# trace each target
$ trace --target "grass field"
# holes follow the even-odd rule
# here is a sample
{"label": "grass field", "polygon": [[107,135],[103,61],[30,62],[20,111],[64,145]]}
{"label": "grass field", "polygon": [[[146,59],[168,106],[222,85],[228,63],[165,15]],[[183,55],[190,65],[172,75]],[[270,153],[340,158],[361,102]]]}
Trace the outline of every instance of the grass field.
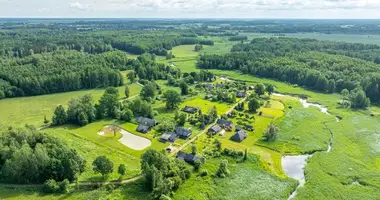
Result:
{"label": "grass field", "polygon": [[[297,199],[378,199],[380,192],[380,116],[369,117],[369,113],[380,113],[380,108],[374,107],[362,111],[341,109],[336,105],[340,98],[340,94],[323,94],[270,79],[259,78],[234,71],[209,70],[218,75],[226,75],[232,79],[255,83],[274,84],[277,92],[286,94],[307,95],[309,102],[317,102],[327,107],[331,116],[326,115],[315,108],[303,108],[295,97],[272,97],[270,106],[260,108],[264,116],[255,115],[255,120],[251,123],[256,128],[255,132],[248,132],[248,138],[241,143],[236,143],[229,140],[234,132],[227,132],[222,136],[216,136],[210,139],[204,134],[195,141],[201,155],[210,149],[214,138],[221,140],[222,146],[242,150],[248,149],[252,153],[259,155],[258,159],[248,163],[238,163],[230,158],[229,166],[231,177],[223,179],[211,177],[216,171],[221,158],[208,158],[203,168],[208,170],[210,176],[200,177],[195,173],[175,194],[173,199],[226,199],[286,199],[296,186],[296,181],[286,178],[281,168],[281,157],[285,154],[298,154],[325,150],[333,133],[333,148],[331,152],[318,152],[310,159],[306,169],[306,185],[298,191]],[[68,126],[43,130],[66,141],[70,147],[74,148],[87,160],[86,171],[79,177],[79,181],[102,180],[102,176],[93,174],[91,164],[98,155],[107,155],[115,164],[115,168],[122,163],[127,165],[127,177],[132,177],[139,173],[139,156],[145,151],[135,151],[124,146],[117,141],[122,135],[118,134],[114,137],[103,137],[96,134],[105,125],[118,122],[110,120],[102,120],[83,127]],[[0,100],[0,122],[4,124],[42,124],[44,114],[49,118],[55,107],[60,104],[66,104],[69,99],[91,92],[97,101],[103,93],[104,89],[96,89],[33,97]],[[34,190],[0,188],[0,198],[13,199],[150,199],[149,192],[142,190],[143,186],[139,182],[117,188],[111,192],[106,187],[93,190],[78,190],[66,195],[42,195]],[[198,53],[193,50],[194,45],[184,45],[173,48],[175,59],[167,60],[160,58],[159,62],[167,63],[172,62],[184,72],[196,71],[196,61]],[[198,107],[206,114],[209,108],[216,104],[219,114],[224,114],[230,105],[208,101],[199,96],[187,97],[181,108],[187,105]],[[121,123],[119,125],[132,133],[150,139],[153,145],[148,148],[163,150],[168,145],[158,142],[155,130],[145,135],[135,132],[137,124]],[[216,42],[214,46],[205,46],[201,53],[227,53],[234,43],[228,42],[221,38],[214,38]],[[280,128],[280,133],[277,141],[270,143],[260,140],[268,124],[274,120]],[[152,105],[159,113],[156,119],[164,121],[173,119],[174,111],[166,111],[164,102],[157,101]],[[367,40],[364,36],[346,36],[340,39],[356,41]],[[132,97],[140,92],[140,86],[134,84],[130,86]],[[314,37],[327,37],[339,39],[337,35],[321,35],[315,34]],[[114,172],[106,180],[117,180],[118,175]],[[171,87],[165,85],[165,81],[158,81],[165,91]],[[236,117],[232,122],[245,121],[244,117]],[[340,122],[336,122],[335,116],[343,117]],[[118,88],[123,97],[124,87]],[[260,33],[249,37],[260,37]],[[197,127],[192,127],[195,132],[199,131]],[[294,37],[303,37],[301,33]],[[380,37],[372,42],[380,41]]]}
{"label": "grass field", "polygon": [[[72,98],[78,97],[87,94],[92,94],[95,101],[98,101],[103,94],[105,89],[93,89],[91,90],[86,90],[70,92],[37,96],[31,97],[12,98],[0,100],[0,123],[8,126],[11,125],[29,124],[37,126],[43,125],[44,115],[50,120],[55,108],[59,105],[67,105],[68,101]],[[140,93],[141,88],[138,84],[129,85],[130,91],[130,96],[136,95]],[[119,86],[118,89],[121,97],[124,97],[124,90],[125,86]]]}

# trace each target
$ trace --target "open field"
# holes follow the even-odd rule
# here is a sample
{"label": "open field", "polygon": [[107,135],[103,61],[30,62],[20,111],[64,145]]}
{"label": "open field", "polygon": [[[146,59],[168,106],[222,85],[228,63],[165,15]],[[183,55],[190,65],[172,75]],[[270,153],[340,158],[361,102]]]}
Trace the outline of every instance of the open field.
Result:
{"label": "open field", "polygon": [[[43,125],[43,120],[45,115],[50,121],[55,108],[59,105],[66,105],[70,99],[88,94],[92,94],[95,101],[98,101],[103,94],[105,89],[94,89],[90,90],[86,90],[70,92],[37,96],[31,97],[12,98],[0,100],[0,123],[8,126],[11,125],[29,124],[37,126]],[[141,88],[138,84],[129,85],[130,91],[130,96],[136,95],[140,93]],[[125,86],[118,87],[120,97],[124,98],[124,90]]]}

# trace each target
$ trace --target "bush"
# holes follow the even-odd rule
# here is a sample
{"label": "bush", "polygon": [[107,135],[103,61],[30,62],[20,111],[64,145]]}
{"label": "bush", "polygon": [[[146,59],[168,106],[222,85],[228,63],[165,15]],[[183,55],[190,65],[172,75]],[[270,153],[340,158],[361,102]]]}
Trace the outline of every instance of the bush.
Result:
{"label": "bush", "polygon": [[48,179],[50,180],[47,180],[44,184],[43,190],[47,193],[55,193],[59,190],[59,186],[57,182],[53,179]]}
{"label": "bush", "polygon": [[200,175],[201,177],[208,176],[208,171],[205,169],[203,169],[200,173]]}
{"label": "bush", "polygon": [[70,182],[66,179],[64,180],[63,181],[59,183],[59,192],[63,193],[67,193],[69,192]]}
{"label": "bush", "polygon": [[225,148],[222,153],[223,155],[231,157],[236,158],[242,157],[244,154],[245,153],[241,151],[237,151],[233,149]]}
{"label": "bush", "polygon": [[189,169],[185,169],[184,172],[186,180],[187,178],[188,180],[191,176],[191,171]]}
{"label": "bush", "polygon": [[202,163],[198,160],[195,161],[193,167],[194,165],[194,171],[197,172],[200,170]]}

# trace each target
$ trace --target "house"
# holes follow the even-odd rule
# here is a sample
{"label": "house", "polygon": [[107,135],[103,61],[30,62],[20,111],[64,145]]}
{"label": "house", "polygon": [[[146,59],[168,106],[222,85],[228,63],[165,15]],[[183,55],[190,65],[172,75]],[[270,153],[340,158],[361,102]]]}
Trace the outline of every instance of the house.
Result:
{"label": "house", "polygon": [[179,137],[182,139],[186,139],[191,136],[192,132],[191,130],[183,127],[177,127],[175,132],[178,136]]}
{"label": "house", "polygon": [[140,124],[137,128],[136,131],[141,133],[145,133],[144,134],[150,131],[151,129],[151,127],[149,126]]}
{"label": "house", "polygon": [[235,131],[237,132],[242,130],[242,127],[240,126],[236,126]]}
{"label": "house", "polygon": [[136,118],[136,121],[141,125],[145,125],[151,127],[153,127],[157,125],[158,123],[157,121],[149,118],[143,117],[140,117]]}
{"label": "house", "polygon": [[216,125],[212,126],[212,127],[208,129],[208,132],[213,134],[214,135],[215,135],[221,131],[222,129],[219,125]]}
{"label": "house", "polygon": [[255,130],[253,126],[251,125],[245,125],[245,127],[244,128],[249,131],[254,131]]}
{"label": "house", "polygon": [[254,90],[254,86],[249,86],[248,89],[250,90]]}
{"label": "house", "polygon": [[213,97],[213,95],[211,94],[209,94],[205,96],[205,99],[212,99]]}
{"label": "house", "polygon": [[237,142],[241,142],[248,137],[248,136],[245,131],[241,130],[237,132],[229,139],[234,141]]}
{"label": "house", "polygon": [[168,133],[164,133],[160,138],[160,141],[164,143],[167,142],[174,142],[178,137],[178,135],[176,133],[172,132],[166,132]]}
{"label": "house", "polygon": [[228,130],[232,130],[232,129],[234,126],[234,124],[230,121],[223,119],[218,119],[217,124],[224,128],[224,129]]}
{"label": "house", "polygon": [[197,108],[189,106],[185,106],[182,110],[184,112],[192,114],[194,114],[199,110]]}
{"label": "house", "polygon": [[201,162],[202,163],[204,163],[204,158],[191,154],[186,153],[181,151],[180,150],[177,154],[177,158],[178,160],[182,160],[190,164],[194,164],[197,160]]}
{"label": "house", "polygon": [[211,84],[204,84],[205,89],[210,90],[214,90],[214,86]]}
{"label": "house", "polygon": [[246,96],[246,92],[237,91],[236,93],[236,97],[241,98],[247,97]]}
{"label": "house", "polygon": [[221,89],[225,87],[225,85],[220,83],[217,83],[216,86],[216,88]]}

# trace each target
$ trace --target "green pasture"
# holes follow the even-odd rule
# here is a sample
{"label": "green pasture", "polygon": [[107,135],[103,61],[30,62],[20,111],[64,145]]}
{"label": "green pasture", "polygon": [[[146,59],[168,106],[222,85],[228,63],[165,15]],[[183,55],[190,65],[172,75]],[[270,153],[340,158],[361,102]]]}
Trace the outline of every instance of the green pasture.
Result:
{"label": "green pasture", "polygon": [[[99,89],[85,90],[70,92],[36,96],[4,99],[0,100],[0,123],[7,126],[12,125],[20,125],[29,124],[37,126],[43,125],[44,115],[50,120],[53,114],[55,108],[59,105],[67,105],[68,101],[73,98],[82,96],[86,94],[92,94],[95,101],[98,101],[103,94],[105,89]],[[130,96],[136,95],[140,93],[141,88],[138,84],[129,85],[130,91]],[[124,98],[124,90],[125,86],[119,86],[118,89],[121,97]]]}

